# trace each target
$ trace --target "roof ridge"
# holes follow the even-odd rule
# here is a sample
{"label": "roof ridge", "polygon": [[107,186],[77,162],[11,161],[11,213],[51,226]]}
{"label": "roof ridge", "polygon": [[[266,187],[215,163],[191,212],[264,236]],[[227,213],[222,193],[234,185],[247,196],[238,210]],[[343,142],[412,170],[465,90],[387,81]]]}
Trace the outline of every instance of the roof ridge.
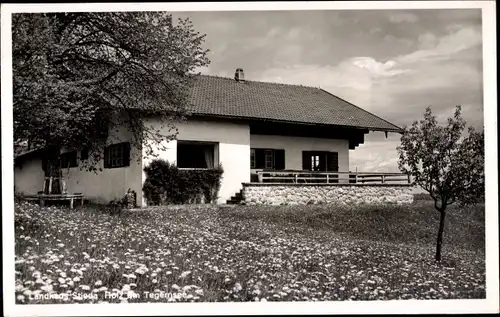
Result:
{"label": "roof ridge", "polygon": [[[245,79],[244,81],[247,82],[260,83],[267,84],[280,85],[298,87],[306,88],[310,88],[318,90],[321,88],[317,87],[304,85],[298,84],[294,84],[284,83],[265,81],[249,80]],[[200,76],[217,78],[222,79],[228,80],[235,81],[235,79],[230,77],[220,76],[216,75],[200,74]]]}

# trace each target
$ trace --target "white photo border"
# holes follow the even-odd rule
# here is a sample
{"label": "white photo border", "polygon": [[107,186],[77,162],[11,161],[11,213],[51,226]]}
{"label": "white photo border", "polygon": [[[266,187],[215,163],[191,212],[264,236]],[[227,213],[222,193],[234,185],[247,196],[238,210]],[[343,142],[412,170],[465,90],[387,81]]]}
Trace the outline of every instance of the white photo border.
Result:
{"label": "white photo border", "polygon": [[[9,316],[58,316],[85,315],[92,316],[115,315],[217,315],[266,314],[330,314],[334,313],[351,314],[383,314],[398,313],[409,314],[432,313],[498,313],[499,305],[498,248],[498,189],[496,60],[496,18],[495,1],[371,1],[333,2],[298,1],[294,2],[256,2],[150,3],[93,3],[49,4],[1,4],[1,77],[2,151],[2,205],[3,277],[4,315]],[[482,9],[484,122],[485,129],[486,177],[486,299],[410,301],[403,300],[397,301],[314,302],[256,303],[202,303],[150,304],[146,303],[119,305],[74,304],[15,305],[14,278],[14,205],[12,87],[12,50],[11,17],[13,13],[30,12],[112,11],[234,11],[301,10],[344,10],[419,9],[455,9]]]}

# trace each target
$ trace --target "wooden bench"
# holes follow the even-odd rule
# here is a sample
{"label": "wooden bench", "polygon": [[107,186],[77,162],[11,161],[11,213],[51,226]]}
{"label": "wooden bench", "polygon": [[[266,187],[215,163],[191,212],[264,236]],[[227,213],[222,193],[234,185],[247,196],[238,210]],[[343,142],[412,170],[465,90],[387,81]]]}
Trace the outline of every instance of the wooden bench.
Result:
{"label": "wooden bench", "polygon": [[84,195],[81,193],[75,193],[73,194],[39,194],[26,197],[26,199],[31,200],[37,200],[40,202],[40,206],[43,207],[45,206],[45,201],[66,201],[66,200],[70,202],[70,208],[73,209],[74,207],[74,202],[75,200],[79,200],[81,201],[81,205],[83,205]]}

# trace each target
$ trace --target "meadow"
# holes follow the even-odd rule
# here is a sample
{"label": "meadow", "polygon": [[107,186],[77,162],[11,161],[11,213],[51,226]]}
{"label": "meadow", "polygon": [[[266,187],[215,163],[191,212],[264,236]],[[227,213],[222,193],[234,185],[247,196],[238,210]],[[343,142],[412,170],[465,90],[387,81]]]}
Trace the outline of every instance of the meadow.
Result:
{"label": "meadow", "polygon": [[429,201],[419,200],[409,206],[355,206],[349,207],[318,205],[296,206],[217,206],[209,205],[167,206],[115,212],[105,207],[88,205],[71,210],[63,206],[42,207],[22,201],[15,202],[15,290],[17,303],[102,303],[230,301],[307,301],[441,299],[485,298],[485,234],[484,205],[465,208],[449,207],[444,237],[442,263],[434,263],[435,242],[439,216]]}

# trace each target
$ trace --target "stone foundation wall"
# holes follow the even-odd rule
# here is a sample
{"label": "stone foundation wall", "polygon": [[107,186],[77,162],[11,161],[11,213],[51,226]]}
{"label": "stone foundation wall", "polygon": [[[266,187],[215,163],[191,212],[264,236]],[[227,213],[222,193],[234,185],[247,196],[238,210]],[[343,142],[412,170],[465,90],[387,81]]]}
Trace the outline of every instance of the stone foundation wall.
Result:
{"label": "stone foundation wall", "polygon": [[389,185],[381,184],[375,185],[355,184],[306,184],[289,184],[285,185],[281,184],[263,184],[247,183],[243,185],[243,196],[244,202],[248,205],[264,204],[271,205],[323,204],[382,204],[386,203],[399,204],[408,204],[413,202],[413,196],[411,186],[407,185]]}

